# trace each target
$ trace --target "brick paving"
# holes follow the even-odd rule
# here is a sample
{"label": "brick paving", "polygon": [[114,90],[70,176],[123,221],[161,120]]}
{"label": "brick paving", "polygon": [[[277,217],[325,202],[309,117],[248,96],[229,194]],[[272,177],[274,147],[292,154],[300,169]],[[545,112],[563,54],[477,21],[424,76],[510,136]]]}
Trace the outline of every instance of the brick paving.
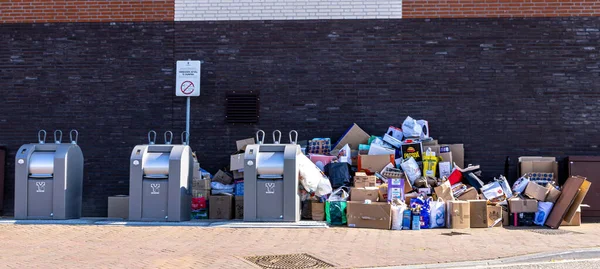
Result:
{"label": "brick paving", "polygon": [[2,247],[0,254],[0,265],[7,268],[255,268],[241,258],[245,256],[302,253],[309,253],[339,267],[365,267],[475,260],[500,258],[524,254],[600,246],[600,224],[585,224],[580,227],[564,227],[560,229],[578,232],[558,235],[545,235],[527,231],[500,228],[457,230],[468,234],[451,236],[443,235],[453,230],[447,229],[412,231],[395,231],[342,228],[289,229],[275,228],[268,229],[250,228],[243,229],[188,227],[143,227],[80,225],[0,225],[0,240]]}

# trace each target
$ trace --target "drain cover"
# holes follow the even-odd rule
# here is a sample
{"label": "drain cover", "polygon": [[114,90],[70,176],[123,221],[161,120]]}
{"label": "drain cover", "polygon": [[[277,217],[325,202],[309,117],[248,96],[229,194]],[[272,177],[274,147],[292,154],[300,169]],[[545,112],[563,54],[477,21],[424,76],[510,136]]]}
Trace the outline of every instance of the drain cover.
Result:
{"label": "drain cover", "polygon": [[577,234],[583,234],[579,232],[570,231],[566,230],[554,229],[527,229],[526,231],[532,232],[545,235],[553,235],[572,234],[570,233]]}
{"label": "drain cover", "polygon": [[316,268],[329,268],[334,266],[310,255],[306,254],[290,254],[288,255],[275,255],[257,256],[245,257],[245,259],[263,268],[276,269],[293,269]]}

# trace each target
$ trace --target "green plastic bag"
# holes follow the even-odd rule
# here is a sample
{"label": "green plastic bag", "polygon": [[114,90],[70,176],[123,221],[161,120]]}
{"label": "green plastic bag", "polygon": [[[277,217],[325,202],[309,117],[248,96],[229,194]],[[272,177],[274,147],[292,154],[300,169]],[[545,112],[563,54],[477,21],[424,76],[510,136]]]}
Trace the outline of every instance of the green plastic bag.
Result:
{"label": "green plastic bag", "polygon": [[347,225],[347,220],[346,213],[347,203],[346,201],[327,201],[325,205],[326,220],[329,225]]}

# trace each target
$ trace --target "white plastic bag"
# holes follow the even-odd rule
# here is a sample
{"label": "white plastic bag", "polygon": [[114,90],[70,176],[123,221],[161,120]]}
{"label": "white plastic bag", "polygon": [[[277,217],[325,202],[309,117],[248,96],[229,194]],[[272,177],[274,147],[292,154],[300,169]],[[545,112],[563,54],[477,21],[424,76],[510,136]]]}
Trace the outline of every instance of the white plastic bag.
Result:
{"label": "white plastic bag", "polygon": [[552,209],[554,204],[550,202],[538,202],[538,209],[536,213],[535,212],[534,224],[541,226],[543,226],[547,219]]}
{"label": "white plastic bag", "polygon": [[412,157],[411,157],[400,164],[401,167],[407,177],[412,185],[414,185],[415,180],[416,180],[422,176],[422,174],[418,164],[414,158]]}
{"label": "white plastic bag", "polygon": [[400,202],[392,204],[392,210],[391,214],[392,220],[391,230],[402,230],[403,216],[403,212],[407,209],[407,205],[404,202],[400,201]]}
{"label": "white plastic bag", "polygon": [[446,216],[445,202],[440,198],[439,197],[437,201],[430,201],[430,224],[431,228],[444,228],[445,226],[445,214]]}
{"label": "white plastic bag", "polygon": [[340,187],[333,192],[331,194],[328,198],[327,201],[347,201],[347,200],[349,196],[347,192],[345,191],[344,187]]}
{"label": "white plastic bag", "polygon": [[409,116],[405,119],[405,120],[402,125],[402,129],[404,137],[408,138],[415,137],[421,137],[422,133],[422,129],[421,125],[418,124],[416,120],[415,120]]}
{"label": "white plastic bag", "polygon": [[299,180],[303,186],[306,191],[311,192],[315,192],[319,187],[319,185],[324,177],[326,181],[329,181],[323,173],[309,158],[302,154],[298,154],[296,157],[296,161],[298,166],[299,176]]}
{"label": "white plastic bag", "polygon": [[315,195],[319,197],[322,197],[332,192],[332,187],[330,181],[325,177],[324,177],[320,179],[317,189],[315,191]]}

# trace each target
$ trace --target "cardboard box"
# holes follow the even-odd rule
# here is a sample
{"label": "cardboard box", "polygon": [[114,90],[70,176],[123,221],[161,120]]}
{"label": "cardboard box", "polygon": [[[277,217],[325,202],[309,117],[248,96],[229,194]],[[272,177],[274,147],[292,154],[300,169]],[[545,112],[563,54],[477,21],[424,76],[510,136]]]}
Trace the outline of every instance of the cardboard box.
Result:
{"label": "cardboard box", "polygon": [[546,194],[547,196],[548,189],[547,189],[532,181],[530,181],[527,186],[525,190],[524,195],[530,198],[535,199],[539,201],[544,201],[546,198]]}
{"label": "cardboard box", "polygon": [[348,227],[382,229],[389,230],[391,223],[391,205],[387,203],[381,203],[377,202],[369,204],[365,204],[362,202],[349,201],[347,205],[347,215]]}
{"label": "cardboard box", "polygon": [[457,229],[465,229],[470,228],[470,206],[469,202],[465,201],[460,201],[454,200],[456,201],[447,201],[447,206],[448,210],[447,210],[449,218],[448,224],[448,228]]}
{"label": "cardboard box", "polygon": [[353,187],[355,188],[351,188],[350,199],[352,201],[364,202],[365,200],[369,200],[373,202],[375,202],[379,201],[379,188],[377,187],[359,188]]}
{"label": "cardboard box", "polygon": [[487,208],[487,219],[488,227],[494,225],[493,227],[502,227],[504,218],[503,217],[503,208],[500,206],[496,206],[488,205]]}
{"label": "cardboard box", "polygon": [[582,184],[579,189],[579,191],[568,210],[563,219],[564,221],[571,222],[571,221],[574,216],[576,211],[580,206],[591,186],[590,182],[584,179],[583,183]]}
{"label": "cardboard box", "polygon": [[376,185],[376,177],[374,176],[367,176],[365,173],[357,172],[354,177],[354,187],[360,188],[369,187],[375,187]]}
{"label": "cardboard box", "polygon": [[193,166],[193,179],[199,179],[201,178],[200,169],[199,163],[194,159]]}
{"label": "cardboard box", "polygon": [[452,158],[453,162],[461,168],[465,168],[464,159],[464,145],[462,144],[451,144],[449,145],[452,156]]}
{"label": "cardboard box", "polygon": [[527,156],[519,157],[519,175],[521,176],[525,174],[534,172],[547,173],[554,173],[554,181],[557,181],[558,171],[558,164],[555,157],[549,157]]}
{"label": "cardboard box", "polygon": [[562,192],[559,198],[555,204],[552,210],[545,223],[546,226],[556,229],[559,228],[565,216],[576,198],[580,188],[586,180],[586,178],[575,176],[570,176],[566,181],[562,187]]}
{"label": "cardboard box", "polygon": [[438,140],[425,140],[421,142],[424,147],[434,146],[438,146],[439,144],[438,145]]}
{"label": "cardboard box", "polygon": [[195,190],[210,190],[211,188],[211,180],[209,179],[193,179],[192,184],[192,189]]}
{"label": "cardboard box", "polygon": [[326,217],[325,214],[325,203],[321,203],[315,202],[313,201],[311,204],[312,219],[315,221],[324,221]]}
{"label": "cardboard box", "polygon": [[456,198],[459,200],[465,201],[470,200],[477,200],[479,197],[479,195],[476,189],[472,187],[469,187],[463,194]]}
{"label": "cardboard box", "polygon": [[386,196],[386,200],[379,200],[382,201],[392,201],[396,199],[404,200],[405,188],[404,184],[406,183],[406,179],[404,178],[391,178],[387,180]]}
{"label": "cardboard box", "polygon": [[211,190],[198,189],[200,190],[192,189],[192,198],[197,198],[204,197],[208,199],[210,195]]}
{"label": "cardboard box", "polygon": [[227,195],[219,195],[215,196],[209,196],[209,219],[232,219],[234,215],[233,206],[233,196]]}
{"label": "cardboard box", "polygon": [[108,218],[117,218],[128,219],[129,207],[129,196],[125,195],[118,195],[116,196],[109,196],[108,199]]}
{"label": "cardboard box", "polygon": [[451,165],[453,162],[452,153],[449,146],[448,145],[444,145],[439,148],[439,154],[435,155],[438,156],[441,158],[441,162],[449,162]]}
{"label": "cardboard box", "polygon": [[547,191],[548,190],[545,201],[548,202],[556,203],[561,194],[561,191],[560,191],[553,186],[552,184],[548,184],[546,187]]}
{"label": "cardboard box", "polygon": [[245,151],[247,145],[250,145],[255,144],[255,139],[253,138],[246,138],[248,139],[238,140],[236,142],[237,151]]}
{"label": "cardboard box", "polygon": [[388,130],[386,133],[386,134],[391,136],[396,139],[402,141],[403,139],[403,134],[402,129],[397,127],[391,126],[389,126]]}
{"label": "cardboard box", "polygon": [[384,202],[390,200],[392,198],[388,199],[389,192],[388,190],[388,186],[387,184],[383,184],[377,187],[378,189],[379,201]]}
{"label": "cardboard box", "polygon": [[232,176],[225,172],[221,170],[220,170],[213,176],[212,181],[214,182],[218,182],[227,185],[233,184],[233,180]]}
{"label": "cardboard box", "polygon": [[373,174],[376,172],[380,172],[386,166],[390,163],[395,164],[394,153],[389,155],[358,155],[358,171],[365,172],[369,174]]}
{"label": "cardboard box", "polygon": [[235,196],[234,214],[234,218],[237,219],[243,219],[244,213],[244,197],[242,196]]}
{"label": "cardboard box", "polygon": [[454,198],[451,186],[448,181],[447,181],[436,187],[434,187],[434,191],[437,196],[437,197],[441,198],[445,201],[455,200],[454,199]]}
{"label": "cardboard box", "polygon": [[235,154],[231,155],[230,160],[230,171],[244,169],[244,153],[237,153],[239,154]]}
{"label": "cardboard box", "polygon": [[409,179],[405,177],[404,178],[404,192],[405,194],[413,191],[413,186],[411,184]]}
{"label": "cardboard box", "polygon": [[533,212],[533,213],[537,212],[538,206],[538,201],[533,199],[512,198],[508,200],[510,212],[511,214],[516,213],[528,213]]}
{"label": "cardboard box", "polygon": [[339,150],[347,144],[353,150],[358,150],[359,144],[367,144],[370,136],[356,124],[354,123],[338,141],[335,145],[332,150]]}
{"label": "cardboard box", "polygon": [[488,228],[487,205],[487,200],[471,200],[467,202],[469,202],[470,214],[470,228]]}
{"label": "cardboard box", "polygon": [[419,142],[417,143],[403,143],[401,146],[402,157],[403,159],[407,159],[411,157],[413,157],[417,163],[422,163],[423,159],[423,148],[422,144]]}
{"label": "cardboard box", "polygon": [[507,209],[503,207],[502,208],[502,225],[506,227],[510,225],[510,215]]}
{"label": "cardboard box", "polygon": [[240,179],[244,179],[244,173],[237,170],[233,170],[232,173],[233,175],[233,179],[236,180]]}
{"label": "cardboard box", "polygon": [[581,207],[578,207],[571,221],[569,222],[568,222],[564,220],[562,221],[561,226],[580,226],[581,224]]}

